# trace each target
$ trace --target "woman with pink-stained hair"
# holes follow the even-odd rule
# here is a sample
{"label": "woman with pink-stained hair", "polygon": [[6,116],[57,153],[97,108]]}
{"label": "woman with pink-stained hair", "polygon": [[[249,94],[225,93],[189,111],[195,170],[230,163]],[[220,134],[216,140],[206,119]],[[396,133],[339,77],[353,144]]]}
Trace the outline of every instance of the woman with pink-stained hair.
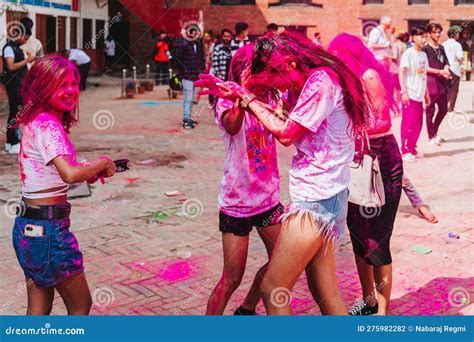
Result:
{"label": "woman with pink-stained hair", "polygon": [[291,315],[291,292],[302,271],[306,272],[309,287],[323,314],[340,315],[347,314],[336,284],[335,251],[343,236],[346,225],[349,173],[349,167],[354,155],[354,135],[361,130],[367,119],[366,103],[361,82],[341,61],[301,35],[277,32],[268,34],[257,40],[254,48],[250,73],[253,84],[284,92],[286,120],[279,119],[280,115],[266,105],[249,89],[232,82],[222,82],[209,75],[201,75],[199,85],[208,88],[213,95],[237,101],[241,107],[252,112],[267,129],[285,146],[295,145],[296,150],[290,171],[290,192],[291,202],[282,218],[282,229],[261,285],[262,296],[268,315]]}
{"label": "woman with pink-stained hair", "polygon": [[67,134],[69,130],[78,120],[79,85],[80,77],[77,67],[65,58],[48,56],[35,62],[24,79],[23,86],[24,110],[17,117],[17,122],[24,125],[19,155],[22,197],[22,202],[18,210],[12,232],[13,245],[20,265],[25,275],[28,301],[27,315],[50,315],[56,290],[62,298],[70,315],[88,315],[92,301],[84,270],[82,253],[75,235],[70,230],[70,219],[71,205],[68,201],[67,192],[70,184],[86,181],[92,183],[103,177],[112,177],[116,170],[114,162],[106,156],[102,156],[88,163],[77,162],[75,149]]}
{"label": "woman with pink-stained hair", "polygon": [[367,129],[371,153],[376,155],[379,161],[385,192],[385,203],[375,215],[369,215],[371,209],[349,203],[347,222],[350,232],[355,258],[363,293],[363,299],[350,310],[350,315],[369,315],[374,314],[385,315],[389,313],[390,296],[392,284],[392,260],[390,250],[390,240],[401,195],[402,187],[403,165],[398,145],[391,128],[391,110],[396,111],[397,107],[394,97],[394,86],[391,75],[364,45],[358,37],[348,34],[340,34],[331,41],[328,51],[336,55],[357,76],[361,79],[369,104],[368,108],[371,119]]}

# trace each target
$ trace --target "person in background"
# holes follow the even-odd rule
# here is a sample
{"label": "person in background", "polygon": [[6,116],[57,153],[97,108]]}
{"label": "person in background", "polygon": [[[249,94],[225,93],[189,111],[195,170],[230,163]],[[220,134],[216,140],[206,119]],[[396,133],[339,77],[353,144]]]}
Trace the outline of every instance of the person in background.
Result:
{"label": "person in background", "polygon": [[184,98],[183,101],[183,129],[193,129],[197,123],[191,118],[193,100],[196,94],[196,88],[193,83],[198,79],[198,75],[204,70],[204,54],[201,40],[202,32],[200,32],[198,28],[193,28],[188,32],[182,29],[182,37],[176,41],[175,55],[176,59],[180,63],[176,63],[182,81]]}
{"label": "person in background", "polygon": [[89,72],[91,64],[91,58],[82,50],[78,49],[74,49],[66,50],[66,49],[61,51],[61,55],[75,63],[79,71],[80,75],[80,90],[86,90],[87,79]]}
{"label": "person in background", "polygon": [[383,16],[380,21],[380,23],[378,26],[371,30],[368,40],[368,47],[373,53],[376,59],[385,67],[389,70],[392,53],[391,50],[393,36],[392,35],[392,19],[388,16]]}
{"label": "person in background", "polygon": [[[210,71],[212,67],[212,57],[211,59],[213,48],[214,50],[214,43],[212,31],[208,31],[204,33],[203,40],[204,64],[205,63],[204,69],[203,73],[210,73]],[[201,95],[197,92],[197,96],[193,102],[194,104],[198,104],[200,101]]]}
{"label": "person in background", "polygon": [[316,45],[320,46],[322,45],[321,42],[321,36],[320,32],[316,32],[314,35],[314,37],[313,41]]}
{"label": "person in background", "polygon": [[267,25],[266,30],[267,28],[267,33],[270,32],[277,32],[279,28],[277,24],[275,23],[271,23]]}
{"label": "person in background", "polygon": [[[447,113],[448,98],[446,91],[448,81],[451,77],[449,70],[449,63],[443,47],[439,42],[442,31],[442,26],[437,23],[431,23],[427,25],[426,29],[429,36],[428,43],[423,49],[428,58],[429,65],[427,70],[428,76],[427,85],[431,101],[430,105],[426,107],[426,122],[429,141],[430,145],[441,145],[443,139],[439,137],[437,133],[439,127]],[[438,112],[435,118],[435,106],[438,106]]]}
{"label": "person in background", "polygon": [[232,36],[232,32],[228,29],[223,29],[221,32],[221,38],[222,42],[216,45],[213,51],[211,56],[212,64],[211,73],[222,80],[227,81],[228,79],[230,64],[232,57],[231,46]]}
{"label": "person in background", "polygon": [[116,45],[114,40],[110,34],[109,34],[105,40],[104,43],[105,50],[106,64],[106,71],[108,70],[112,70],[115,59],[116,49]]}
{"label": "person in background", "polygon": [[[32,36],[30,36],[26,43],[22,45],[20,47],[26,55],[28,51],[32,54],[30,55],[40,58],[44,57],[43,46],[40,40],[39,40]],[[33,22],[30,18],[26,17],[20,20],[21,25],[33,32]],[[28,63],[27,65],[29,70],[31,68],[32,64],[33,63]]]}
{"label": "person in background", "polygon": [[429,206],[423,200],[417,191],[415,187],[408,177],[404,173],[402,179],[402,188],[410,202],[413,208],[415,208],[421,216],[421,217],[431,223],[437,223],[438,220],[431,210]]}
{"label": "person in background", "polygon": [[444,48],[450,67],[451,76],[452,76],[448,89],[448,114],[452,114],[454,111],[460,83],[461,75],[461,65],[464,57],[461,44],[459,42],[460,38],[460,34],[462,31],[462,27],[454,25],[450,27],[448,31],[448,35],[449,39],[442,44]]}
{"label": "person in background", "polygon": [[234,56],[237,50],[241,47],[250,43],[250,41],[248,38],[248,34],[249,26],[247,23],[243,22],[239,22],[235,24],[235,33],[236,31],[235,37],[231,42],[231,48],[232,56]]}
{"label": "person in background", "polygon": [[399,79],[402,97],[401,149],[403,154],[403,161],[414,161],[417,154],[416,146],[423,124],[423,100],[425,100],[426,107],[430,105],[430,99],[427,87],[427,69],[429,65],[427,56],[423,49],[426,44],[426,32],[424,27],[414,27],[410,32],[413,42],[413,46],[405,51],[402,56],[399,68]]}
{"label": "person in background", "polygon": [[471,78],[472,67],[471,63],[472,59],[472,38],[471,36],[468,28],[464,28],[460,41],[463,50],[464,56],[464,68],[466,76],[466,81],[469,81]]}
{"label": "person in background", "polygon": [[16,124],[18,119],[17,114],[21,112],[23,103],[21,92],[21,88],[23,80],[28,70],[27,63],[32,63],[36,58],[31,52],[27,51],[26,56],[20,47],[27,42],[31,35],[31,29],[18,26],[9,30],[10,35],[7,42],[2,50],[2,59],[3,65],[2,80],[6,89],[9,105],[9,114],[6,127],[6,140],[5,151],[11,154],[18,154],[20,150],[20,140]]}
{"label": "person in background", "polygon": [[157,41],[155,44],[154,51],[155,73],[155,84],[157,85],[161,84],[166,85],[169,83],[169,61],[170,63],[169,54],[169,47],[165,40],[166,32],[161,31],[157,37]]}

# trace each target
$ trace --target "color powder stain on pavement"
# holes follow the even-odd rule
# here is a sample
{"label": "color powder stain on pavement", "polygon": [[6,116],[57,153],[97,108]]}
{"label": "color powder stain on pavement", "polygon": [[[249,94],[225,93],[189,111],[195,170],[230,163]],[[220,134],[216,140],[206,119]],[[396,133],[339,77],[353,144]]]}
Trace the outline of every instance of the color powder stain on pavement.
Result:
{"label": "color powder stain on pavement", "polygon": [[170,263],[164,265],[162,269],[158,271],[157,276],[163,280],[171,283],[180,282],[188,279],[196,274],[194,267],[190,262],[186,260],[187,261],[179,261]]}

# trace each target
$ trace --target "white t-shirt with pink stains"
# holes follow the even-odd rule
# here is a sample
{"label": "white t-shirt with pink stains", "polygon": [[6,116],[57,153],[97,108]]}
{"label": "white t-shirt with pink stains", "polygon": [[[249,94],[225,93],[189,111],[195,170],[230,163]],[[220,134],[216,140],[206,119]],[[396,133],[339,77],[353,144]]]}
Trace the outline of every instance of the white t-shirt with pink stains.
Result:
{"label": "white t-shirt with pink stains", "polygon": [[332,80],[328,73],[322,69],[315,70],[306,82],[288,118],[306,128],[307,132],[295,143],[296,150],[292,162],[292,167],[289,173],[290,179],[289,189],[292,200],[306,202],[327,199],[348,188],[350,178],[349,165],[353,159],[354,151],[354,143],[351,132],[352,126],[349,116],[344,107],[343,92],[337,81]]}
{"label": "white t-shirt with pink stains", "polygon": [[224,167],[224,175],[221,182],[220,192],[218,198],[218,207],[221,211],[230,216],[244,218],[259,214],[271,209],[279,203],[280,191],[280,179],[277,161],[276,144],[275,139],[262,123],[252,115],[246,112],[244,118],[241,129],[233,136],[228,133],[222,124],[222,114],[233,106],[233,102],[225,99],[219,99],[216,106],[219,127],[226,150],[226,155]]}
{"label": "white t-shirt with pink stains", "polygon": [[19,157],[22,188],[23,195],[27,198],[29,193],[35,192],[67,185],[60,176],[55,166],[49,163],[56,157],[62,155],[67,155],[71,156],[75,159],[76,155],[74,147],[67,135],[61,122],[51,114],[43,112],[38,115],[24,127],[22,134]]}

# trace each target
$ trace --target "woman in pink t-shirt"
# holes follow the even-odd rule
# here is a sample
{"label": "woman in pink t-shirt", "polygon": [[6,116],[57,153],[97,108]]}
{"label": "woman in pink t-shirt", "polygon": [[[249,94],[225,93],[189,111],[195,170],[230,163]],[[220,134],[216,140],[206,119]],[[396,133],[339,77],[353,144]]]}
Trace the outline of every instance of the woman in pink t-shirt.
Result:
{"label": "woman in pink t-shirt", "polygon": [[323,314],[347,314],[336,284],[335,251],[344,234],[346,223],[349,176],[349,165],[353,158],[354,150],[353,136],[366,122],[366,104],[361,83],[339,60],[301,35],[277,32],[265,35],[255,43],[251,69],[252,83],[286,92],[284,97],[288,112],[288,119],[284,122],[275,119],[274,113],[248,89],[231,82],[223,83],[217,81],[210,76],[202,75],[199,85],[207,87],[214,96],[238,100],[242,107],[252,112],[281,143],[287,146],[295,145],[296,150],[290,171],[290,195],[292,201],[282,219],[281,233],[261,285],[262,296],[268,314],[291,314],[291,291],[300,275],[305,269],[309,287]]}
{"label": "woman in pink t-shirt", "polygon": [[62,57],[45,57],[34,63],[23,83],[24,108],[17,117],[18,122],[24,125],[19,156],[22,191],[22,201],[18,209],[12,233],[13,244],[19,263],[25,274],[28,300],[27,315],[47,315],[51,312],[55,290],[59,292],[70,315],[88,315],[92,303],[91,296],[84,273],[83,258],[74,234],[69,230],[71,205],[67,202],[67,191],[70,184],[86,181],[95,182],[100,178],[113,176],[116,169],[114,162],[107,157],[103,156],[87,164],[77,162],[74,148],[66,133],[78,121],[77,108],[79,97],[79,74],[76,66]]}
{"label": "woman in pink t-shirt", "polygon": [[[280,179],[277,161],[276,142],[273,136],[255,116],[239,107],[237,102],[219,98],[216,106],[217,120],[226,149],[226,156],[218,201],[219,212],[219,229],[222,233],[224,261],[222,276],[209,297],[206,314],[211,315],[222,314],[231,296],[241,282],[246,266],[250,231],[256,227],[270,257],[280,230],[279,220],[284,208],[279,202],[280,192]],[[242,77],[243,71],[249,68],[253,46],[247,45],[237,51],[231,62],[230,71],[230,79],[239,85],[249,80]],[[254,315],[256,306],[261,297],[259,289],[267,264],[264,264],[257,273],[251,288],[242,305],[235,311],[235,315]],[[276,99],[278,95],[275,91],[265,91],[258,97],[264,101]]]}

